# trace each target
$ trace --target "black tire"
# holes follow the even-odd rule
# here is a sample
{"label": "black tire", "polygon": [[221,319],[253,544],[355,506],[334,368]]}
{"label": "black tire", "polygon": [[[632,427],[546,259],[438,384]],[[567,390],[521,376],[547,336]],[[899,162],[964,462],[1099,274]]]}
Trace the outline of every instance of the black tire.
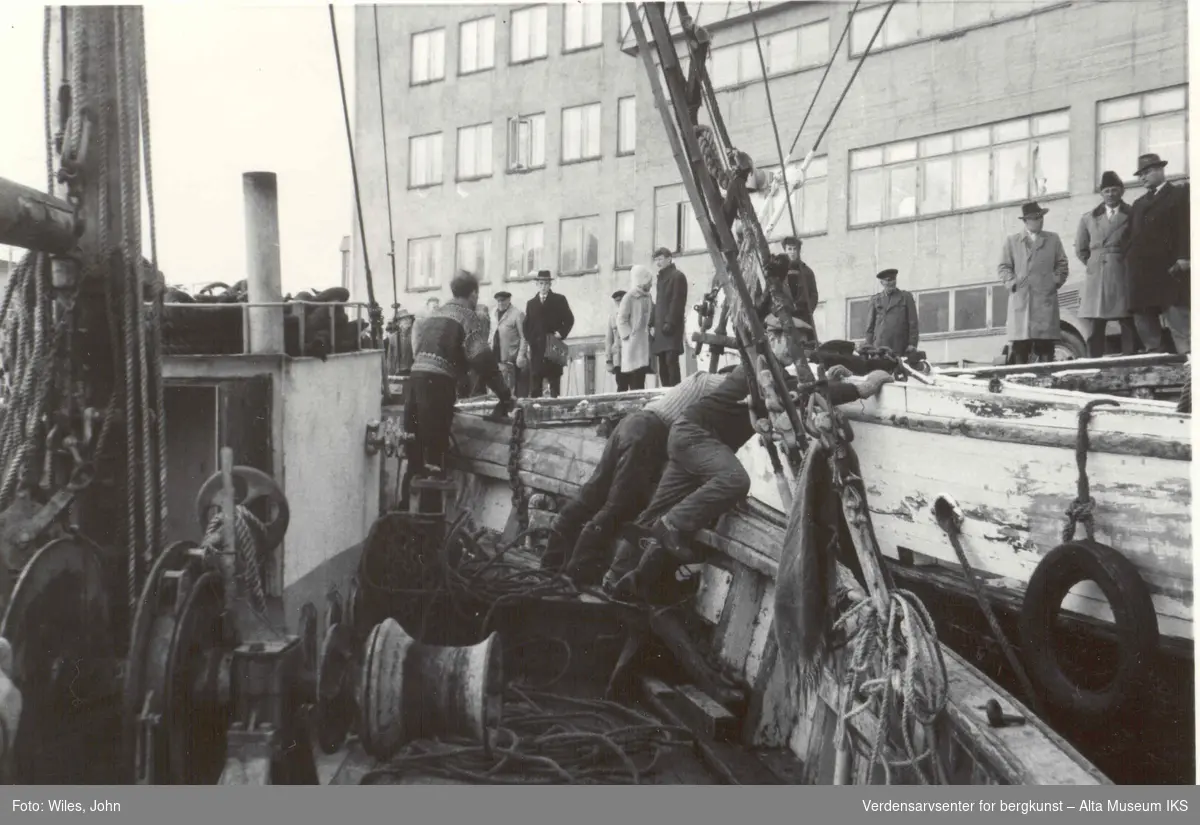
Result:
{"label": "black tire", "polygon": [[[1046,699],[1083,723],[1101,721],[1140,695],[1150,656],[1157,650],[1159,639],[1156,614],[1148,589],[1132,562],[1112,547],[1084,539],[1062,544],[1047,554],[1035,570],[1027,587],[1020,618],[1023,657],[1031,677]],[[1054,649],[1054,627],[1063,599],[1076,584],[1090,580],[1097,584],[1108,601],[1114,616],[1119,660],[1113,678],[1102,689],[1090,690],[1074,684],[1062,669]]]}
{"label": "black tire", "polygon": [[1088,357],[1088,351],[1086,342],[1080,334],[1072,328],[1063,325],[1060,331],[1060,339],[1055,345],[1055,361],[1075,360]]}

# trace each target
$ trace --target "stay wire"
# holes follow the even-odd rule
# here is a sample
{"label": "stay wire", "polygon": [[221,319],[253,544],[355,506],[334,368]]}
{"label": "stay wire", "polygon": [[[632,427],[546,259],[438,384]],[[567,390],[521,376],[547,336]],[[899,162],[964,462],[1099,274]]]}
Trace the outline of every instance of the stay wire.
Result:
{"label": "stay wire", "polygon": [[832,66],[850,29],[855,14],[862,0],[856,1],[847,18],[846,24],[843,28],[841,35],[828,60],[824,71],[789,150],[789,156],[794,152],[806,124],[811,114]]}
{"label": "stay wire", "polygon": [[780,164],[780,169],[784,186],[785,198],[793,235],[797,237],[798,233],[791,196],[791,191],[788,181],[786,168],[787,164],[782,148],[779,132],[772,101],[766,64],[755,16],[755,10],[751,2],[746,2],[753,31],[755,43],[761,68],[769,115]]}
{"label": "stay wire", "polygon": [[393,293],[393,318],[394,320],[399,308],[395,253],[394,224],[390,183],[390,174],[384,98],[382,87],[383,83],[378,18],[378,4],[373,6],[375,48],[382,142],[382,154],[384,165],[386,198],[388,217],[389,245]]}

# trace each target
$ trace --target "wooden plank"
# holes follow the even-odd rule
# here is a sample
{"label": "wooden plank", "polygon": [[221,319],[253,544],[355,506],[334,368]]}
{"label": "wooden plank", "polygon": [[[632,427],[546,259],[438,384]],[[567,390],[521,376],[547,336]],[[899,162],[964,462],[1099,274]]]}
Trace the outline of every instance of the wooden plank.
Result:
{"label": "wooden plank", "polygon": [[1180,365],[1186,363],[1187,355],[1158,353],[1106,358],[1093,358],[1020,365],[981,365],[973,367],[963,367],[936,369],[933,375],[992,377],[1023,374],[1042,375],[1065,371],[1096,369],[1104,371],[1126,368],[1143,368],[1161,366]]}
{"label": "wooden plank", "polygon": [[690,727],[703,732],[705,736],[719,742],[733,741],[736,737],[739,729],[739,721],[729,710],[695,686],[688,684],[676,686],[675,691],[683,701],[680,706],[684,716]]}
{"label": "wooden plank", "polygon": [[1081,372],[1057,373],[1042,375],[1016,375],[1008,377],[1008,381],[1024,385],[1097,394],[1127,394],[1142,389],[1165,391],[1178,390],[1185,382],[1189,368],[1182,366],[1135,367]]}
{"label": "wooden plank", "polygon": [[750,649],[755,621],[766,585],[766,579],[761,573],[744,566],[740,566],[733,578],[725,603],[721,621],[714,635],[714,652],[726,667],[736,673],[742,673]]}

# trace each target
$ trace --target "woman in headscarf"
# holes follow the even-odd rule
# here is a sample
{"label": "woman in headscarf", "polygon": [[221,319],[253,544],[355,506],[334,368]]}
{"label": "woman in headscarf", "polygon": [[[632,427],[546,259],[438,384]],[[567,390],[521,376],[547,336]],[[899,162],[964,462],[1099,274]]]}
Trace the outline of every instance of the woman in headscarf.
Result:
{"label": "woman in headscarf", "polygon": [[650,332],[653,319],[653,300],[650,293],[654,275],[648,267],[641,265],[634,265],[631,270],[631,288],[623,297],[617,312],[617,328],[621,343],[620,366],[622,383],[630,390],[640,390],[645,388],[645,378],[651,364],[650,349]]}

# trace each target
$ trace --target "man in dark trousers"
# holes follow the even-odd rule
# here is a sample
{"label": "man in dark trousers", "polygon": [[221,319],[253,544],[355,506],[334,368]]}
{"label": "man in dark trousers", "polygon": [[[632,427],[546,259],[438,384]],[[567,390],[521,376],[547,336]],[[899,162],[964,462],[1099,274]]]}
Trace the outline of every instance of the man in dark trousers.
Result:
{"label": "man in dark trousers", "polygon": [[[639,542],[640,556],[635,569],[629,569],[637,553],[628,542],[622,545],[633,553],[619,552],[604,579],[605,590],[616,599],[648,599],[651,589],[672,567],[697,561],[687,546],[691,535],[720,517],[750,492],[750,478],[735,454],[757,433],[745,401],[750,395],[750,381],[755,380],[740,363],[717,388],[685,409],[670,430],[667,443],[668,462],[650,503],[637,519],[637,524],[651,535]],[[862,385],[837,381],[828,386],[833,405],[839,405],[871,396],[892,377],[883,370],[872,373]],[[764,320],[769,347],[785,368],[802,356],[773,315]],[[789,388],[794,388],[798,380],[788,373]],[[754,410],[756,417],[766,418],[766,409]],[[804,320],[795,316],[794,324]]]}
{"label": "man in dark trousers", "polygon": [[654,253],[653,259],[658,272],[656,283],[656,295],[653,322],[653,338],[651,342],[651,355],[655,358],[659,385],[665,387],[674,387],[681,380],[680,358],[684,350],[684,324],[688,287],[686,276],[675,267],[671,251],[661,246]]}
{"label": "man in dark trousers", "polygon": [[783,249],[789,260],[787,283],[796,311],[796,315],[806,320],[807,324],[814,325],[813,314],[819,300],[819,295],[815,275],[811,269],[801,258],[802,241],[793,236],[787,236],[782,243]]}
{"label": "man in dark trousers", "polygon": [[445,469],[458,382],[473,368],[499,398],[501,409],[512,407],[512,395],[504,381],[476,310],[479,287],[477,277],[460,269],[451,281],[452,300],[431,310],[422,322],[417,338],[414,357],[406,392],[403,429],[416,437],[409,443],[405,490],[409,480],[416,475],[441,473]]}
{"label": "man in dark trousers", "polygon": [[528,346],[529,389],[529,398],[541,398],[543,379],[549,382],[550,397],[556,398],[560,395],[562,374],[565,365],[546,359],[547,338],[552,337],[562,341],[569,335],[575,320],[566,297],[551,290],[552,276],[550,270],[540,270],[535,279],[540,292],[527,303],[524,322],[524,336]]}
{"label": "man in dark trousers", "polygon": [[1190,187],[1186,184],[1179,185],[1165,181],[1166,162],[1156,154],[1146,154],[1139,157],[1136,174],[1146,187],[1146,192],[1131,204],[1130,224],[1126,260],[1129,276],[1129,303],[1140,336],[1148,352],[1165,351],[1161,321],[1165,321],[1178,353],[1190,353]]}
{"label": "man in dark trousers", "polygon": [[556,518],[542,563],[543,567],[557,569],[567,561],[565,574],[581,587],[598,584],[609,562],[607,548],[614,530],[621,524],[637,516],[649,502],[666,459],[666,444],[669,431],[682,412],[693,403],[716,389],[724,380],[723,375],[697,372],[644,406],[622,418],[609,437],[599,463],[589,480],[583,484],[577,496],[567,502]]}
{"label": "man in dark trousers", "polygon": [[868,310],[865,340],[867,346],[890,349],[895,355],[902,356],[916,350],[919,340],[919,322],[915,300],[910,292],[898,289],[897,284],[898,270],[886,269],[876,275],[883,288],[872,296]]}

